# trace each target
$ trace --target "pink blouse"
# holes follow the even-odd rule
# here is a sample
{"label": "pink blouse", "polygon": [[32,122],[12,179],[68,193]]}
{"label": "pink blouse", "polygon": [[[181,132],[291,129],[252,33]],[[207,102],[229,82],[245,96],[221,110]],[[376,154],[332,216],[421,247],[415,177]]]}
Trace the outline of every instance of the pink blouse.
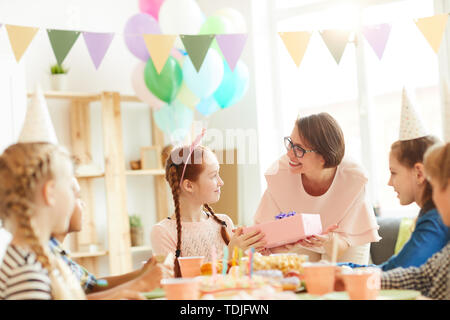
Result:
{"label": "pink blouse", "polygon": [[[182,222],[181,243],[181,257],[192,256],[205,256],[204,262],[211,260],[211,248],[215,245],[218,258],[222,256],[225,243],[221,235],[221,225],[215,221],[211,216],[207,219],[199,222]],[[177,240],[177,235],[176,220],[166,218],[153,226],[151,233],[151,244],[154,255],[167,255],[170,251],[175,255]],[[227,224],[227,231],[231,238],[234,225],[230,217],[224,214],[216,214],[216,216]]]}
{"label": "pink blouse", "polygon": [[[348,160],[344,159],[338,167],[333,181],[327,192],[320,196],[311,196],[304,190],[301,175],[290,173],[288,156],[284,155],[269,168],[265,175],[268,186],[262,198],[254,218],[255,224],[273,220],[281,212],[313,213],[320,214],[323,230],[334,224],[339,225],[335,232],[348,243],[350,247],[376,242],[381,239],[377,231],[379,227],[370,204],[366,197],[365,187],[368,179],[360,166]],[[282,248],[273,248],[271,252],[278,252],[289,251],[289,245]],[[323,248],[307,249],[324,254]]]}

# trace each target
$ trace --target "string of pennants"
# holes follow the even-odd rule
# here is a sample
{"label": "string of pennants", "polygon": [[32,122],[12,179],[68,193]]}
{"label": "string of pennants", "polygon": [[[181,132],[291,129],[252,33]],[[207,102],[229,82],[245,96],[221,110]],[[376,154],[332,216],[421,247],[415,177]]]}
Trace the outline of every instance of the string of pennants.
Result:
{"label": "string of pennants", "polygon": [[[247,34],[182,35],[154,34],[124,34],[125,37],[143,36],[147,49],[158,73],[162,71],[177,38],[179,36],[189,57],[198,73],[214,38],[231,70],[233,70],[245,46]],[[90,56],[96,69],[98,69],[116,33],[107,33],[87,32],[68,30],[46,29],[51,46],[58,64],[62,64],[82,32]],[[423,18],[417,19],[414,22],[436,54],[441,45],[449,14],[445,13]],[[40,28],[6,24],[5,26],[16,61],[19,62]],[[278,32],[280,37],[295,64],[299,67],[306,51],[313,31],[295,31],[293,32]],[[377,56],[381,60],[392,28],[391,24],[384,23],[376,25],[364,26],[362,33]],[[324,42],[337,63],[339,63],[352,31],[345,30],[328,29],[319,32]]]}

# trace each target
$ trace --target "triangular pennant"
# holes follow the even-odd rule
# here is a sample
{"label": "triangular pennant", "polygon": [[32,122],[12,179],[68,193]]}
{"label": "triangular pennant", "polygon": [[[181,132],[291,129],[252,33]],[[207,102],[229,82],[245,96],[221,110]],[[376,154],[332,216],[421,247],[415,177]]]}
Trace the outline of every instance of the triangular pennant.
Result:
{"label": "triangular pennant", "polygon": [[103,33],[87,32],[83,32],[83,37],[85,41],[87,48],[96,69],[98,68],[102,61],[114,37],[114,33]]}
{"label": "triangular pennant", "polygon": [[207,35],[179,35],[187,52],[197,72],[199,71],[204,60],[207,52],[211,44],[214,39],[214,35],[211,34]]}
{"label": "triangular pennant", "polygon": [[56,144],[58,143],[55,131],[42,90],[40,86],[36,84],[36,88],[31,103],[27,109],[22,129],[19,136],[18,142],[48,142]]}
{"label": "triangular pennant", "polygon": [[362,32],[366,39],[373,49],[380,60],[381,60],[383,54],[389,37],[392,25],[385,23],[381,24],[369,26],[364,26]]}
{"label": "triangular pennant", "polygon": [[447,13],[443,14],[439,14],[431,17],[422,18],[415,21],[417,26],[435,52],[438,53],[439,48],[441,44],[446,25],[448,18],[448,14]]}
{"label": "triangular pennant", "polygon": [[174,45],[177,35],[153,34],[145,34],[143,35],[146,46],[154,65],[158,73],[161,72],[165,64]]}
{"label": "triangular pennant", "polygon": [[296,65],[299,67],[305,53],[311,37],[312,33],[313,32],[303,31],[297,32],[279,32],[279,36],[283,41],[285,46]]}
{"label": "triangular pennant", "polygon": [[426,136],[428,133],[421,119],[417,110],[416,103],[415,99],[412,98],[412,94],[403,87],[402,96],[402,106],[400,124],[399,140],[403,141],[407,140],[411,140]]}
{"label": "triangular pennant", "polygon": [[346,30],[340,30],[328,29],[330,30],[325,30],[320,33],[326,45],[336,61],[339,64],[341,58],[347,44],[350,31]]}
{"label": "triangular pennant", "polygon": [[14,54],[17,62],[19,62],[21,58],[35,36],[39,29],[31,27],[10,25],[5,25],[11,45]]}
{"label": "triangular pennant", "polygon": [[234,71],[235,66],[241,55],[247,39],[248,34],[219,34],[221,35],[216,35],[216,39],[219,46],[225,59],[230,67],[231,71]]}
{"label": "triangular pennant", "polygon": [[52,29],[47,29],[49,39],[58,64],[61,65],[69,52],[78,38],[81,32],[77,31],[58,30]]}

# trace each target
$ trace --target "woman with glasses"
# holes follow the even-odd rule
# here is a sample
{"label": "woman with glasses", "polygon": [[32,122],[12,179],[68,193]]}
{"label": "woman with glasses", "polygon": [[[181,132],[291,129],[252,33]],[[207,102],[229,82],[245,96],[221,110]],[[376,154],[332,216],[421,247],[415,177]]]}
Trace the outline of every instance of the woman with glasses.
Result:
{"label": "woman with glasses", "polygon": [[262,251],[263,254],[290,252],[309,255],[309,261],[318,261],[322,259],[330,260],[332,248],[332,238],[336,239],[338,251],[338,261],[343,261],[364,264],[368,263],[369,257],[370,243],[379,241],[378,228],[373,210],[366,196],[367,177],[361,166],[347,159],[343,159],[345,151],[345,146],[343,132],[335,119],[325,112],[297,119],[294,127],[290,136],[283,138],[287,153],[275,162],[266,172],[267,188],[262,198],[254,218],[256,224],[273,220],[281,212],[288,212],[320,214],[322,224],[323,234],[313,236],[295,243]]}

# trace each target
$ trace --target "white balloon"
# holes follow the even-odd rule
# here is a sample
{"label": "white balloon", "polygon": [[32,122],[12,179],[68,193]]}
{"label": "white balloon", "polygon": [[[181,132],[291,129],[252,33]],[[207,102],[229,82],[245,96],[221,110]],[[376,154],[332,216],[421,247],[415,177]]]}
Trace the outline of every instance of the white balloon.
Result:
{"label": "white balloon", "polygon": [[[165,0],[162,5],[159,12],[159,24],[163,34],[198,34],[202,25],[204,22],[205,18],[198,4],[193,0]],[[175,42],[175,47],[180,48],[184,48],[178,36]]]}
{"label": "white balloon", "polygon": [[233,30],[229,33],[246,33],[247,31],[247,27],[246,22],[244,17],[238,10],[231,8],[225,8],[217,11],[213,14],[227,18],[231,23]]}

